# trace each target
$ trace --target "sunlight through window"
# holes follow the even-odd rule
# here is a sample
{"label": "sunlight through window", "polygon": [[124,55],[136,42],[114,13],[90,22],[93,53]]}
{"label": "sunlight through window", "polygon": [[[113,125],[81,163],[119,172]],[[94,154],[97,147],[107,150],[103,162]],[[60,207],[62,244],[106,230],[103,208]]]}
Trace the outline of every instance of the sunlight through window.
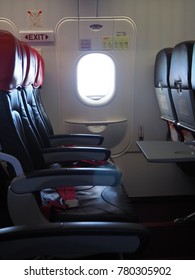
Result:
{"label": "sunlight through window", "polygon": [[115,64],[112,58],[106,54],[98,53],[92,53],[82,56],[77,65],[77,89],[79,96],[83,102],[89,105],[103,105],[109,102],[112,98],[114,94],[115,90]]}

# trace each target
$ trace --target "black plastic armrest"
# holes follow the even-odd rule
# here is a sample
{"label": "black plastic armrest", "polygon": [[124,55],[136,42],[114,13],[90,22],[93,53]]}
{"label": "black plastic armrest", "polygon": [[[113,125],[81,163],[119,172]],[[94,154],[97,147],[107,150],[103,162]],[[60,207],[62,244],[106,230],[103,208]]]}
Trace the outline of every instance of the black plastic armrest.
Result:
{"label": "black plastic armrest", "polygon": [[[0,231],[0,241],[1,247],[0,254],[0,258],[4,260],[20,259],[32,259],[36,256],[53,256],[54,253],[67,259],[71,256],[82,256],[87,256],[104,253],[112,253],[121,252],[130,254],[138,257],[137,253],[142,256],[142,250],[144,250],[148,243],[150,236],[149,230],[143,225],[137,223],[125,222],[112,222],[104,221],[98,222],[92,220],[88,222],[66,222],[64,223],[58,222],[47,224],[37,224],[29,226],[25,225],[2,228]],[[96,246],[101,241],[101,246]],[[87,240],[87,247],[86,244],[86,238]],[[28,244],[28,251],[27,248],[27,242]]]}
{"label": "black plastic armrest", "polygon": [[84,168],[70,168],[48,169],[36,171],[14,178],[10,186],[10,191],[11,191],[17,194],[22,194],[35,192],[40,191],[46,188],[56,188],[60,186],[81,186],[96,185],[115,186],[120,184],[121,178],[121,172],[117,167],[113,168],[109,167],[109,168],[104,167],[94,168]]}
{"label": "black plastic armrest", "polygon": [[18,160],[18,159],[11,155],[4,153],[0,152],[0,160],[3,161],[4,161],[11,164],[16,174],[16,176],[19,176],[24,174],[23,169],[19,161]]}
{"label": "black plastic armrest", "polygon": [[89,146],[101,145],[104,139],[104,137],[100,135],[92,134],[56,134],[58,135],[53,135],[49,137],[51,146],[53,147],[62,146],[62,145],[67,146],[75,145],[80,146]]}
{"label": "black plastic armrest", "polygon": [[71,161],[93,160],[98,161],[105,161],[109,159],[111,153],[108,149],[100,147],[63,147],[61,148],[50,148],[44,149],[42,150],[45,161],[47,164],[51,164],[56,162],[61,163]]}

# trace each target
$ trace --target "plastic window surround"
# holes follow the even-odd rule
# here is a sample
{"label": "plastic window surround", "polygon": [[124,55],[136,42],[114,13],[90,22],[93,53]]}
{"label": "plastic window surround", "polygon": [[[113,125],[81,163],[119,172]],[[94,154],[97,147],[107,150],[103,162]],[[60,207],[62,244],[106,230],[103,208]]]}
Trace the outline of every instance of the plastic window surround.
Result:
{"label": "plastic window surround", "polygon": [[95,53],[89,53],[82,56],[79,60],[77,64],[77,92],[79,97],[82,102],[88,105],[92,105],[97,106],[104,105],[111,101],[114,95],[115,91],[115,63],[111,56],[107,55],[108,54],[93,52]]}

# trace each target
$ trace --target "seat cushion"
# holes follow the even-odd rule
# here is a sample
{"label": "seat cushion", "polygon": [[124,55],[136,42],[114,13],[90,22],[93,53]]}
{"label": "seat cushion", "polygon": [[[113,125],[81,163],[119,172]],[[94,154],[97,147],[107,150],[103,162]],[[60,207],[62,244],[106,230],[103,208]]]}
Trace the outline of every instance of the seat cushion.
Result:
{"label": "seat cushion", "polygon": [[77,198],[79,202],[79,206],[75,208],[68,208],[63,211],[58,211],[53,208],[51,212],[51,222],[62,221],[60,222],[67,221],[109,221],[122,222],[126,221],[131,222],[136,222],[137,220],[134,216],[130,199],[127,195],[123,187],[119,185],[114,187],[106,186],[95,186],[75,187],[76,191]]}

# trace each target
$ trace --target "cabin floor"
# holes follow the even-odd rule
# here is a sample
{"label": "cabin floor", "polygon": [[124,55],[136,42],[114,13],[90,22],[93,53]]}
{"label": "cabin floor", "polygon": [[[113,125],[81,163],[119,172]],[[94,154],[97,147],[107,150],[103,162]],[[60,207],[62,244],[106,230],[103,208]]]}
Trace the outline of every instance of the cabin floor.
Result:
{"label": "cabin floor", "polygon": [[182,260],[195,259],[195,214],[191,218],[184,221],[186,216],[187,216],[194,212],[195,213],[195,196],[178,196],[170,197],[155,197],[133,198],[131,200],[135,214],[138,218],[139,222],[147,226],[150,232],[150,238],[148,243],[142,252],[139,252],[138,256],[125,254],[121,256],[112,254],[94,256],[94,259],[117,259],[121,257],[124,259],[159,260]]}
{"label": "cabin floor", "polygon": [[[194,240],[195,236],[195,196],[179,196],[175,197],[161,197],[139,198],[132,199],[133,209],[140,222],[147,226],[151,234],[150,241],[145,249],[139,257],[139,258],[144,259],[195,259],[195,244]],[[193,214],[190,218],[186,219],[187,216]]]}

